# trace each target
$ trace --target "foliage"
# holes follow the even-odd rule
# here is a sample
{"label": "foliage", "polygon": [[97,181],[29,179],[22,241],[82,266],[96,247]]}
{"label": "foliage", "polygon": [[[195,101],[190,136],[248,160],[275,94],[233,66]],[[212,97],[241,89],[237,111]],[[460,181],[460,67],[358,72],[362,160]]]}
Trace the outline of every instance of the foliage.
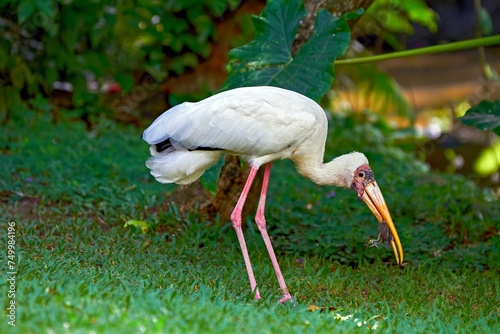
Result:
{"label": "foliage", "polygon": [[[3,92],[10,107],[23,116],[11,120],[0,131],[0,220],[16,222],[18,276],[16,291],[18,306],[18,327],[10,328],[5,321],[0,322],[0,332],[211,332],[230,333],[247,331],[272,332],[366,332],[375,327],[385,332],[498,332],[500,245],[500,206],[497,198],[462,177],[431,172],[413,157],[391,146],[391,140],[377,127],[357,124],[334,114],[327,154],[331,156],[362,149],[368,156],[402,239],[407,264],[404,268],[391,267],[391,250],[368,248],[365,242],[378,234],[378,222],[352,191],[320,187],[297,175],[290,161],[275,162],[268,197],[267,221],[285,278],[298,303],[296,307],[278,306],[276,278],[257,229],[251,223],[245,233],[263,300],[256,302],[252,300],[238,242],[230,224],[205,222],[194,213],[182,218],[174,206],[166,213],[157,208],[171,187],[154,182],[145,172],[143,161],[147,154],[135,128],[123,126],[100,117],[89,131],[83,122],[76,121],[79,111],[67,111],[57,123],[48,114],[51,104],[28,83],[49,65],[39,59],[30,64],[18,49],[11,48],[22,66],[14,66],[2,55],[1,80],[26,80],[9,94]],[[85,60],[90,39],[79,38],[92,26],[75,21],[78,44],[73,51],[65,44],[57,50],[40,49],[40,53],[57,52],[82,60],[81,65],[100,65]],[[25,0],[18,8],[3,1],[0,8],[9,10],[12,17],[21,17],[23,25],[35,16],[43,2]],[[69,78],[83,74],[63,61],[53,66]],[[53,12],[69,8],[79,9],[80,2],[53,5]],[[170,2],[164,6],[200,6],[209,2]],[[152,61],[140,40],[137,45],[143,61]],[[60,20],[69,20],[59,15],[53,20],[56,31],[61,31]],[[52,30],[41,25],[40,32],[42,42]],[[353,315],[358,321],[343,321],[336,314]],[[7,68],[22,72],[21,78],[12,78]],[[30,111],[18,97],[30,97]],[[307,312],[308,303],[320,307],[319,311]],[[102,73],[113,75],[114,61]],[[10,301],[4,293],[0,298],[4,307]],[[258,330],[250,326],[259,322]],[[2,40],[0,45],[13,42]]]}
{"label": "foliage", "polygon": [[482,151],[477,159],[474,164],[474,169],[479,175],[483,176],[487,176],[496,173],[500,170],[500,140],[497,140],[492,146],[488,147]]}
{"label": "foliage", "polygon": [[336,67],[338,80],[337,78],[334,86],[334,90],[336,94],[336,98],[332,100],[333,107],[334,111],[345,110],[359,112],[365,109],[371,110],[379,115],[387,118],[392,117],[399,117],[413,123],[414,117],[414,112],[413,108],[406,98],[402,89],[396,81],[386,73],[378,68],[375,64],[370,63],[353,66]]}
{"label": "foliage", "polygon": [[[298,302],[296,307],[280,307],[276,277],[256,225],[249,222],[245,236],[263,300],[253,302],[237,238],[228,222],[209,223],[194,214],[182,217],[174,206],[168,213],[158,209],[169,187],[153,181],[143,169],[147,153],[136,129],[104,120],[87,132],[82,121],[74,121],[70,111],[57,124],[45,113],[21,110],[26,119],[8,122],[0,134],[0,220],[15,222],[19,269],[17,279],[18,327],[9,328],[6,321],[0,322],[0,332],[154,332],[306,332],[366,332],[375,326],[383,332],[498,332],[499,328],[500,206],[498,200],[463,177],[430,172],[412,156],[392,147],[390,139],[372,125],[357,125],[352,120],[333,115],[327,155],[332,156],[358,149],[367,154],[401,237],[407,262],[404,268],[395,267],[392,250],[367,248],[366,243],[378,234],[378,222],[353,191],[319,186],[297,175],[289,161],[277,161],[273,167],[266,211],[269,231],[288,287]],[[125,223],[133,220],[147,223],[148,229],[124,227]],[[1,294],[0,303],[7,306],[8,294]],[[320,307],[315,313],[307,311],[309,305]],[[354,317],[343,322],[335,314]],[[247,326],[259,322],[258,330]]]}
{"label": "foliage", "polygon": [[[474,126],[481,130],[491,130],[500,137],[500,100],[496,100],[492,102],[484,100],[475,106],[469,109],[461,119],[464,124],[470,126]],[[500,141],[498,141],[490,147],[486,148],[480,155],[474,164],[474,168],[477,173],[484,176],[496,173],[500,167]]]}
{"label": "foliage", "polygon": [[[414,118],[414,110],[404,95],[402,90],[394,79],[373,64],[362,64],[355,66],[336,67],[338,79],[334,88],[339,91],[336,100],[332,101],[335,110],[347,110],[360,111],[368,109],[387,117],[397,118],[405,124],[412,125]],[[395,33],[413,34],[414,31],[411,22],[415,22],[425,26],[434,34],[437,30],[437,15],[421,0],[402,1],[398,0],[376,0],[368,9],[357,24],[355,30],[356,36],[375,34],[380,38],[385,39],[394,49],[401,50],[405,47],[400,44]],[[346,58],[366,59],[366,57],[360,58],[361,53],[355,50],[363,47],[359,45],[348,50]],[[363,50],[364,54],[368,53]]]}
{"label": "foliage", "polygon": [[351,13],[339,18],[332,16],[326,9],[318,12],[314,30],[308,42],[304,44],[294,58],[291,53],[291,47],[301,20],[307,14],[301,0],[290,0],[284,1],[270,0],[259,17],[252,17],[256,30],[255,39],[250,43],[230,51],[230,62],[228,66],[229,75],[223,87],[224,90],[245,86],[275,86],[295,91],[317,101],[328,91],[332,84],[334,76],[333,63],[336,58],[343,55],[350,42],[350,30],[346,20],[350,18],[357,18],[357,14]]}
{"label": "foliage", "polygon": [[428,28],[431,33],[437,33],[437,14],[431,9],[427,7],[425,1],[421,0],[376,0],[369,8],[365,14],[361,19],[359,23],[360,30],[368,33],[373,32],[373,24],[377,25],[385,32],[382,34],[377,34],[384,39],[395,49],[399,50],[403,48],[397,40],[394,33],[401,33],[412,34],[415,32],[410,22],[415,22]]}
{"label": "foliage", "polygon": [[500,137],[500,99],[493,102],[487,101],[481,101],[481,102],[475,106],[469,109],[466,113],[461,119],[464,124],[469,126],[472,125],[476,126],[479,130],[492,130]]}
{"label": "foliage", "polygon": [[94,106],[98,99],[97,91],[106,91],[108,83],[118,82],[123,93],[129,93],[137,80],[142,80],[145,73],[160,83],[169,75],[182,73],[186,68],[193,68],[210,55],[210,40],[215,34],[214,21],[229,7],[234,8],[239,4],[238,0],[169,1],[165,3],[144,0],[137,2],[108,0],[98,1],[56,1],[19,0],[15,1],[0,1],[0,37],[0,111],[19,109],[23,100],[39,93],[49,97],[56,89],[71,91],[73,105],[78,108],[86,105],[85,112],[101,112]]}

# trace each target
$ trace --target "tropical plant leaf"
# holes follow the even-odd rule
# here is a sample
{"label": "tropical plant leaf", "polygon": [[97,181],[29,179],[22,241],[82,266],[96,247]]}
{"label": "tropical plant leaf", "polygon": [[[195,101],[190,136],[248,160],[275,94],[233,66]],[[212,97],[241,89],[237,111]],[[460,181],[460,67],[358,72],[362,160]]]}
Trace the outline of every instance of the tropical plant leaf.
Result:
{"label": "tropical plant leaf", "polygon": [[230,60],[228,67],[229,76],[223,86],[223,90],[246,86],[254,86],[269,85],[289,89],[307,96],[314,100],[319,101],[332,85],[334,77],[333,63],[336,58],[343,55],[350,42],[350,30],[346,19],[358,17],[362,10],[355,13],[350,13],[338,18],[323,10],[318,13],[313,33],[310,39],[303,46],[294,58],[291,53],[291,47],[301,20],[306,13],[301,0],[288,0],[282,1],[270,0],[260,16],[252,18],[256,29],[255,39],[251,42],[229,52]]}
{"label": "tropical plant leaf", "polygon": [[481,102],[475,106],[469,109],[466,113],[461,119],[464,124],[469,126],[473,125],[481,130],[493,130],[496,134],[500,136],[500,99],[493,102],[487,101],[486,100]]}

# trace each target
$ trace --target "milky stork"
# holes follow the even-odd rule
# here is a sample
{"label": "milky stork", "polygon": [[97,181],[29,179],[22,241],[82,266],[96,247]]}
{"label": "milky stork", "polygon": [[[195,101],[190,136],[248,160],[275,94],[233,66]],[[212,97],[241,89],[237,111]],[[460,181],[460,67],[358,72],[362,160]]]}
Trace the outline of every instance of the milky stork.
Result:
{"label": "milky stork", "polygon": [[365,202],[381,224],[379,238],[391,244],[398,264],[403,262],[403,250],[389,211],[366,158],[362,153],[354,152],[340,156],[327,163],[323,163],[327,129],[327,120],[324,110],[314,101],[296,92],[274,87],[263,86],[238,88],[219,93],[196,103],[183,103],[168,110],[161,115],[144,131],[142,138],[151,145],[150,151],[153,156],[145,163],[156,180],[163,183],[190,184],[199,178],[205,170],[218,161],[223,154],[236,155],[250,164],[251,170],[243,190],[231,215],[231,219],[241,247],[252,290],[256,292],[255,299],[260,299],[241,226],[241,215],[246,198],[258,169],[265,164],[263,184],[255,219],[268,251],[279,282],[282,303],[292,299],[286,286],[267,232],[264,209],[272,161],[279,159],[292,159],[299,174],[321,185],[330,185],[354,189],[360,199]]}

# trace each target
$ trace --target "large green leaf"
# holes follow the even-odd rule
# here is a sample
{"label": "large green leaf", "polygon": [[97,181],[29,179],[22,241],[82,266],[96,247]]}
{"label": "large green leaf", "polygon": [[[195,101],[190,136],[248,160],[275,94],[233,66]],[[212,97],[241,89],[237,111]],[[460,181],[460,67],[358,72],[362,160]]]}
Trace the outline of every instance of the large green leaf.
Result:
{"label": "large green leaf", "polygon": [[232,49],[229,53],[230,60],[228,67],[229,76],[223,86],[223,89],[230,89],[245,86],[250,86],[265,85],[270,82],[274,75],[287,65],[292,60],[291,53],[291,47],[301,20],[306,14],[303,4],[299,1],[295,0],[282,1],[270,0],[260,16],[251,17],[255,27],[255,39],[249,43],[238,48]]}
{"label": "large green leaf", "polygon": [[296,56],[292,57],[291,48],[300,22],[306,13],[301,0],[288,0],[282,1],[270,0],[259,17],[252,17],[256,31],[255,40],[241,47],[231,50],[229,54],[230,60],[228,67],[229,76],[223,86],[223,90],[246,86],[255,86],[264,85],[275,86],[292,90],[307,96],[314,100],[319,101],[332,85],[334,77],[333,63],[336,58],[343,55],[350,42],[350,30],[347,22],[347,18],[356,18],[361,12],[347,14],[340,18],[333,16],[327,11],[323,10],[318,13],[313,33],[310,39],[305,43]]}
{"label": "large green leaf", "polygon": [[464,124],[469,126],[472,125],[476,126],[479,130],[493,130],[496,134],[500,136],[500,100],[497,100],[493,102],[487,101],[483,101],[468,110],[464,116],[461,119]]}

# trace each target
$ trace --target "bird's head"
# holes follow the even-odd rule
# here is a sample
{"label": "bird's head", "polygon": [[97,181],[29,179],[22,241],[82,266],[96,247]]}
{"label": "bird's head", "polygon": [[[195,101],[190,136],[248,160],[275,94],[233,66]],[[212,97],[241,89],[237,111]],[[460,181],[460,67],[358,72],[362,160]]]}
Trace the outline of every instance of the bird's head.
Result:
{"label": "bird's head", "polygon": [[388,209],[383,196],[374,176],[373,172],[369,166],[367,158],[361,153],[354,152],[337,158],[342,161],[338,161],[343,168],[343,177],[342,182],[345,187],[350,187],[356,191],[360,200],[364,201],[380,223],[380,231],[379,238],[392,246],[396,259],[400,265],[403,261],[403,252],[400,240]]}

